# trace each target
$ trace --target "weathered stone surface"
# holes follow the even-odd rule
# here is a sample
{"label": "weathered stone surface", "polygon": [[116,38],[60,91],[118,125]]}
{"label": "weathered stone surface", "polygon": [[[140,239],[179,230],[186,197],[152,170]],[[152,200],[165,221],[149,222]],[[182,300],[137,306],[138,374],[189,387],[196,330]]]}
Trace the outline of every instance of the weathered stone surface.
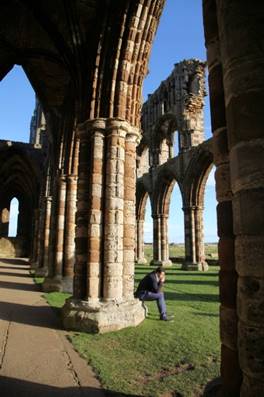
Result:
{"label": "weathered stone surface", "polygon": [[97,302],[96,306],[93,307],[89,302],[83,301],[78,301],[70,298],[66,303],[63,309],[63,322],[66,329],[83,331],[87,332],[102,333],[119,330],[128,326],[136,326],[144,320],[145,316],[145,312],[140,301],[138,300],[133,300],[124,302],[116,303],[113,301],[106,303]]}

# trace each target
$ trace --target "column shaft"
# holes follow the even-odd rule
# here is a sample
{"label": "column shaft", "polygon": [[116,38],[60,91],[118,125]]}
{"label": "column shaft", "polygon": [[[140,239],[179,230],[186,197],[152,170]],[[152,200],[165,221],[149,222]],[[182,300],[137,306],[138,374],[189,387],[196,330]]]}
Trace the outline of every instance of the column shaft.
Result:
{"label": "column shaft", "polygon": [[69,278],[73,278],[74,271],[75,249],[75,221],[76,209],[77,187],[77,175],[70,175],[66,177],[67,183],[66,204],[65,227],[64,257],[64,277]]}
{"label": "column shaft", "polygon": [[90,188],[90,212],[88,228],[88,235],[89,239],[88,246],[88,254],[87,261],[88,259],[87,278],[87,297],[91,304],[97,302],[102,295],[102,231],[103,227],[102,222],[102,209],[104,173],[104,130],[105,122],[102,120],[98,120],[91,125],[91,141],[92,151],[91,156],[92,158]]}
{"label": "column shaft", "polygon": [[123,292],[123,284],[122,280],[123,266],[124,221],[124,173],[125,151],[125,140],[126,132],[121,125],[110,122],[108,126],[106,148],[106,172],[105,201],[106,201],[104,217],[104,291],[103,295],[105,300],[122,300]]}
{"label": "column shaft", "polygon": [[132,299],[134,291],[134,273],[135,255],[136,219],[135,211],[136,183],[136,142],[139,135],[137,131],[130,131],[126,137],[125,147],[124,192],[124,246],[123,269],[123,297],[127,299]]}

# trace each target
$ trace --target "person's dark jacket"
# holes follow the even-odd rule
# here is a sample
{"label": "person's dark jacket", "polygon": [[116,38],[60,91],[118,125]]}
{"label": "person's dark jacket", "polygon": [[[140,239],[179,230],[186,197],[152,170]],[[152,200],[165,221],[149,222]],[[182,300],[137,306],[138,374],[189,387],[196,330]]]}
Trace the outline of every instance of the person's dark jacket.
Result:
{"label": "person's dark jacket", "polygon": [[155,293],[160,291],[160,289],[163,283],[157,281],[156,272],[154,271],[152,272],[147,274],[140,282],[135,293],[135,296],[139,298],[140,292],[144,291],[155,292]]}

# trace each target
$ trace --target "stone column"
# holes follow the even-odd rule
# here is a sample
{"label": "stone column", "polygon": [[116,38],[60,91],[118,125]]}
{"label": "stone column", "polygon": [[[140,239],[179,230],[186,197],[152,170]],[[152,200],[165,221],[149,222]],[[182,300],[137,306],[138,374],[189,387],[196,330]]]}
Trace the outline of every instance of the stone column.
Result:
{"label": "stone column", "polygon": [[102,237],[104,229],[103,227],[102,212],[105,198],[103,193],[104,177],[104,164],[105,124],[105,120],[99,119],[86,124],[89,129],[89,133],[91,138],[91,148],[92,146],[91,157],[93,160],[91,166],[90,191],[90,213],[88,227],[88,234],[89,238],[88,245],[88,254],[87,259],[88,263],[87,276],[87,292],[86,296],[90,306],[98,306],[98,303],[103,293],[103,268],[102,264],[103,254],[103,244]]}
{"label": "stone column", "polygon": [[9,217],[10,207],[9,209],[10,204],[9,203],[8,207],[4,208],[1,209],[1,215],[0,232],[0,237],[8,237],[9,223]]}
{"label": "stone column", "polygon": [[[214,158],[214,162],[216,166],[216,189],[218,205],[217,206],[217,218],[219,242],[218,246],[220,270],[220,328],[221,350],[221,368],[222,394],[230,396],[240,396],[241,374],[240,365],[238,357],[237,322],[237,310],[236,306],[237,284],[237,276],[235,263],[234,246],[232,195],[230,183],[229,150],[228,133],[226,125],[225,96],[225,89],[223,83],[223,74],[222,55],[220,49],[216,4],[221,2],[213,0],[204,0],[203,4],[206,46],[209,74],[209,85],[213,136]],[[235,14],[230,13],[233,17],[231,25],[237,29],[236,16]],[[229,33],[227,37],[229,47],[235,50],[234,45],[230,46]],[[235,2],[239,7],[242,2]],[[230,10],[230,4],[225,6]],[[222,29],[226,24],[224,20]],[[236,10],[240,15],[240,9]]]}
{"label": "stone column", "polygon": [[122,300],[123,294],[122,274],[123,260],[124,226],[124,173],[125,151],[125,142],[126,132],[122,125],[118,125],[113,121],[108,127],[107,131],[106,142],[107,157],[106,158],[106,184],[105,197],[106,203],[104,221],[105,219],[104,232],[104,290],[103,292],[104,300],[109,301],[115,300],[118,301]]}
{"label": "stone column", "polygon": [[[57,199],[54,208],[55,221],[54,222],[55,229],[53,237],[50,233],[49,251],[48,255],[49,267],[49,272],[48,276],[43,284],[43,288],[45,292],[56,291],[63,291],[63,285],[62,281],[63,277],[64,257],[64,243],[65,221],[66,193],[66,179],[65,175],[58,175],[57,178]],[[52,253],[51,251],[55,251]]]}
{"label": "stone column", "polygon": [[145,220],[139,219],[137,219],[137,237],[136,256],[136,263],[140,265],[140,264],[143,265],[147,263],[147,260],[145,259],[144,252],[144,224]]}
{"label": "stone column", "polygon": [[43,239],[41,239],[42,243],[41,252],[41,263],[38,268],[35,273],[36,276],[46,276],[48,272],[48,262],[49,240],[50,228],[51,212],[51,208],[52,198],[53,197],[49,196],[44,198],[43,203],[44,201],[44,206],[43,213],[44,211],[43,228]]}
{"label": "stone column", "polygon": [[[136,216],[135,212],[136,202],[135,188],[136,184],[136,146],[139,135],[139,130],[131,128],[126,134],[125,145],[124,183],[124,230],[123,263],[123,299],[133,299],[134,289],[135,244],[136,230]],[[144,240],[143,242],[143,250],[144,248]]]}
{"label": "stone column", "polygon": [[152,215],[153,221],[153,259],[150,263],[150,265],[156,266],[160,266],[161,262],[161,216],[158,214],[154,214]]}
{"label": "stone column", "polygon": [[195,232],[195,207],[193,206],[188,206],[190,207],[185,207],[183,208],[184,214],[184,222],[185,244],[185,259],[183,264],[182,267],[183,270],[198,270],[198,265],[196,259],[196,255]]}
{"label": "stone column", "polygon": [[196,261],[198,265],[198,270],[203,271],[207,271],[208,269],[208,265],[205,258],[204,239],[203,218],[203,211],[204,209],[202,207],[196,206],[194,210],[195,230],[195,235],[196,257]]}
{"label": "stone column", "polygon": [[64,326],[68,328],[96,332],[105,332],[119,329],[129,326],[136,325],[144,319],[144,311],[139,301],[133,297],[133,275],[135,239],[135,163],[136,159],[135,148],[134,128],[121,119],[100,119],[90,120],[79,126],[80,147],[77,204],[76,256],[75,261],[74,289],[73,298],[67,300],[63,309]]}
{"label": "stone column", "polygon": [[51,218],[51,214],[52,200],[52,196],[48,196],[45,198],[46,204],[45,224],[44,237],[44,257],[43,266],[46,271],[48,271],[48,263],[49,243],[50,236]]}
{"label": "stone column", "polygon": [[[233,210],[233,223],[235,238],[235,262],[238,275],[237,294],[236,298],[237,308],[234,302],[231,308],[238,316],[238,339],[234,341],[238,350],[239,362],[243,375],[243,380],[240,392],[240,397],[255,396],[261,396],[264,392],[264,355],[263,351],[264,341],[264,269],[263,265],[264,257],[264,141],[263,134],[264,118],[263,105],[264,101],[263,48],[263,2],[235,1],[228,4],[223,1],[218,1],[217,15],[219,24],[220,48],[223,59],[223,78],[224,84],[228,142],[230,153],[230,165],[231,185],[233,196],[232,206]],[[225,225],[229,221],[225,218]],[[229,338],[231,329],[229,326]]]}
{"label": "stone column", "polygon": [[32,254],[30,260],[31,267],[34,268],[37,261],[38,254],[37,250],[38,244],[38,240],[39,222],[39,209],[35,209],[34,212],[34,232],[33,241]]}
{"label": "stone column", "polygon": [[170,266],[173,264],[172,263],[169,258],[169,251],[168,232],[168,215],[162,215],[160,219],[161,225],[161,236],[160,234],[161,242],[161,262],[162,266]]}
{"label": "stone column", "polygon": [[66,178],[66,183],[67,187],[66,194],[66,202],[65,225],[65,229],[64,252],[64,263],[62,285],[63,283],[63,291],[68,292],[73,292],[73,281],[75,253],[75,221],[76,209],[77,187],[77,175],[68,175]]}
{"label": "stone column", "polygon": [[167,228],[168,230],[167,222],[168,218],[167,215],[155,214],[153,216],[153,259],[150,264],[154,266],[171,266],[171,262],[169,259],[169,250],[168,237],[168,233]]}
{"label": "stone column", "polygon": [[43,266],[43,259],[44,251],[43,247],[44,241],[44,219],[45,221],[44,214],[45,216],[44,211],[45,211],[43,197],[41,197],[40,200],[39,217],[37,235],[37,242],[36,253],[37,257],[36,261],[32,264],[32,268],[36,269],[34,270],[36,271]]}

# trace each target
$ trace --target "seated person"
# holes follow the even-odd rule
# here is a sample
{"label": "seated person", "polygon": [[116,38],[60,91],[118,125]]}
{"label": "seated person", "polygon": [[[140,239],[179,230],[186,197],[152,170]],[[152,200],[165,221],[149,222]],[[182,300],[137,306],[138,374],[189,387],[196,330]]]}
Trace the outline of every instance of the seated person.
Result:
{"label": "seated person", "polygon": [[165,299],[164,298],[164,294],[161,289],[165,281],[165,271],[163,267],[158,267],[158,268],[145,276],[140,282],[135,293],[135,297],[140,299],[142,301],[151,301],[156,300],[160,316],[160,320],[167,321],[172,320],[167,316]]}

